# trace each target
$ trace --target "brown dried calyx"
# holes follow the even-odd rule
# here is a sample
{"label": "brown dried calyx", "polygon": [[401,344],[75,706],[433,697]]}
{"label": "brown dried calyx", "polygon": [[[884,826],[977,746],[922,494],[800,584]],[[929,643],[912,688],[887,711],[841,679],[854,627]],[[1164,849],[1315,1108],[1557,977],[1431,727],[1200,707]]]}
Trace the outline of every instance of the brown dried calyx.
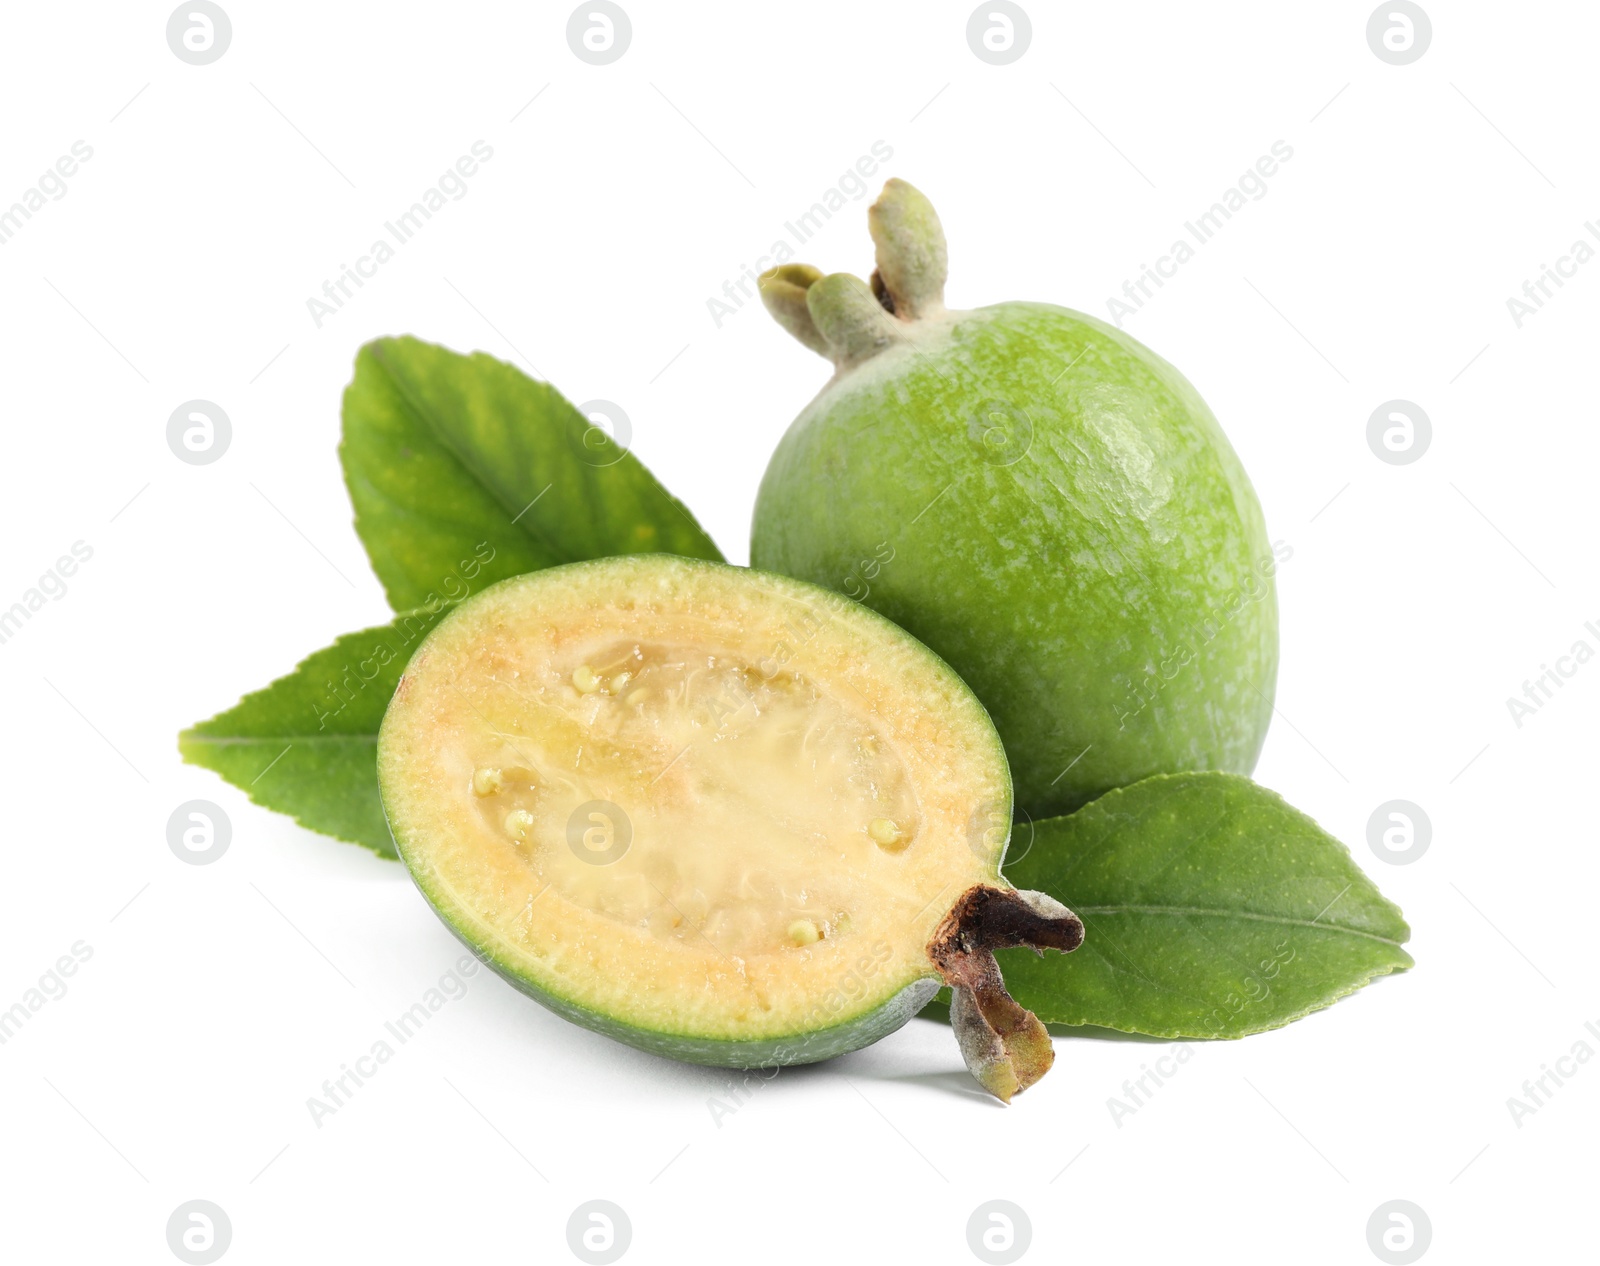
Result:
{"label": "brown dried calyx", "polygon": [[1050,1068],[1055,1057],[1049,1033],[1037,1016],[1008,996],[994,953],[995,949],[1026,946],[1041,954],[1046,948],[1070,953],[1084,940],[1084,924],[1071,910],[1044,893],[976,884],[962,894],[935,932],[927,948],[931,960],[952,990],[951,1022],[968,1069],[983,1087],[1005,1103],[1040,1079]]}

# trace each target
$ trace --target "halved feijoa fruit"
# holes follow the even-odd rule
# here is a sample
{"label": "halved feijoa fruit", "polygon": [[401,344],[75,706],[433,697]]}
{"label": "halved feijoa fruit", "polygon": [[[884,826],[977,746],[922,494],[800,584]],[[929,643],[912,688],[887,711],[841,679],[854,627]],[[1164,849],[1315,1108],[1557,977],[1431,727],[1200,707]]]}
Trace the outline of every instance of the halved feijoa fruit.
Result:
{"label": "halved feijoa fruit", "polygon": [[382,797],[399,852],[425,896],[450,928],[508,981],[568,1019],[649,1051],[704,1064],[751,1068],[816,1061],[870,1044],[906,1023],[944,981],[955,987],[956,1028],[970,1067],[1002,1099],[1041,1076],[1052,1058],[1044,1027],[1005,995],[990,949],[1004,944],[1073,949],[1083,936],[1079,920],[1051,898],[1014,892],[998,875],[1011,824],[1011,784],[999,739],[982,706],[942,660],[898,627],[846,598],[799,581],[718,564],[649,554],[560,566],[505,581],[462,603],[417,649],[383,721],[377,754]]}

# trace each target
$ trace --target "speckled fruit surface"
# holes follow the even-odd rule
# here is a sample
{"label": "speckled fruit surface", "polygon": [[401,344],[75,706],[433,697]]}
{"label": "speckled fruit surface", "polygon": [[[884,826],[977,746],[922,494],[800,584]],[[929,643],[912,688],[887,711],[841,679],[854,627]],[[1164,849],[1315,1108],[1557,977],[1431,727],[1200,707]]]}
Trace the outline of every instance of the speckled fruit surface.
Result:
{"label": "speckled fruit surface", "polygon": [[872,213],[879,263],[872,283],[791,265],[763,277],[763,297],[781,324],[835,362],[836,374],[793,423],[772,457],[755,505],[752,565],[805,579],[859,599],[910,631],[954,667],[988,709],[1007,750],[1019,808],[1034,816],[1068,812],[1107,790],[1157,773],[1209,769],[1248,773],[1254,766],[1271,716],[1277,657],[1276,558],[1251,484],[1211,411],[1183,375],[1139,342],[1101,321],[1057,306],[1016,301],[965,312],[943,308],[944,242],[931,208],[911,186],[892,180]]}

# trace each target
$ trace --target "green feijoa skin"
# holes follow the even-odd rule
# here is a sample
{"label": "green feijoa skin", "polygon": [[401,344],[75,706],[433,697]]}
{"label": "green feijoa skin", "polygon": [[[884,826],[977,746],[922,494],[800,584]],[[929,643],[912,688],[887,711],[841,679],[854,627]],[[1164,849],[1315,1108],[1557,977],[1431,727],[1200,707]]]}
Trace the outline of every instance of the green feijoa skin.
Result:
{"label": "green feijoa skin", "polygon": [[752,1068],[815,1061],[868,1045],[905,1024],[943,982],[954,990],[954,1028],[967,1065],[985,1088],[1005,1101],[1043,1076],[1054,1056],[1044,1025],[1006,995],[993,950],[1020,945],[1069,951],[1083,939],[1080,920],[1051,897],[1018,891],[999,876],[1011,816],[1010,780],[999,739],[981,705],[945,663],[897,626],[836,593],[785,577],[654,553],[559,566],[504,581],[467,600],[441,620],[413,654],[381,725],[377,761],[382,802],[401,858],[444,923],[508,981],[568,1019],[652,1052],[698,1063]]}
{"label": "green feijoa skin", "polygon": [[1277,660],[1276,556],[1250,482],[1212,413],[1180,372],[1127,334],[1091,317],[1046,303],[1014,302],[960,312],[945,308],[946,244],[938,218],[922,193],[893,179],[869,213],[878,266],[870,281],[788,264],[761,277],[762,297],[780,324],[832,361],[836,372],[785,433],[764,476],[754,513],[752,565],[822,584],[861,601],[905,627],[953,666],[988,708],[1007,750],[1020,808],[1036,817],[1068,812],[1105,791],[1163,771],[1253,769],[1271,716]]}

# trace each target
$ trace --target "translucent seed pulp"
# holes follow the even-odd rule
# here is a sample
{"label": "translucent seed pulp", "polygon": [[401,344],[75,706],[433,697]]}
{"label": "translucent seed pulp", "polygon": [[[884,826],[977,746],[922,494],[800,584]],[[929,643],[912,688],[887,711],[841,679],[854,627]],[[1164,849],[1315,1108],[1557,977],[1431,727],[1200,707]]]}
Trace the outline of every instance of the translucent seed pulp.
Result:
{"label": "translucent seed pulp", "polygon": [[868,825],[867,832],[877,844],[885,848],[891,848],[901,843],[903,838],[898,826],[893,820],[886,818],[875,818]]}
{"label": "translucent seed pulp", "polygon": [[571,902],[662,940],[707,941],[723,956],[785,953],[849,934],[851,907],[867,892],[902,892],[906,853],[915,848],[920,814],[905,768],[870,716],[795,672],[764,672],[738,655],[672,645],[629,645],[575,647],[534,667],[522,663],[473,688],[473,712],[490,722],[474,738],[470,801],[537,879]]}

